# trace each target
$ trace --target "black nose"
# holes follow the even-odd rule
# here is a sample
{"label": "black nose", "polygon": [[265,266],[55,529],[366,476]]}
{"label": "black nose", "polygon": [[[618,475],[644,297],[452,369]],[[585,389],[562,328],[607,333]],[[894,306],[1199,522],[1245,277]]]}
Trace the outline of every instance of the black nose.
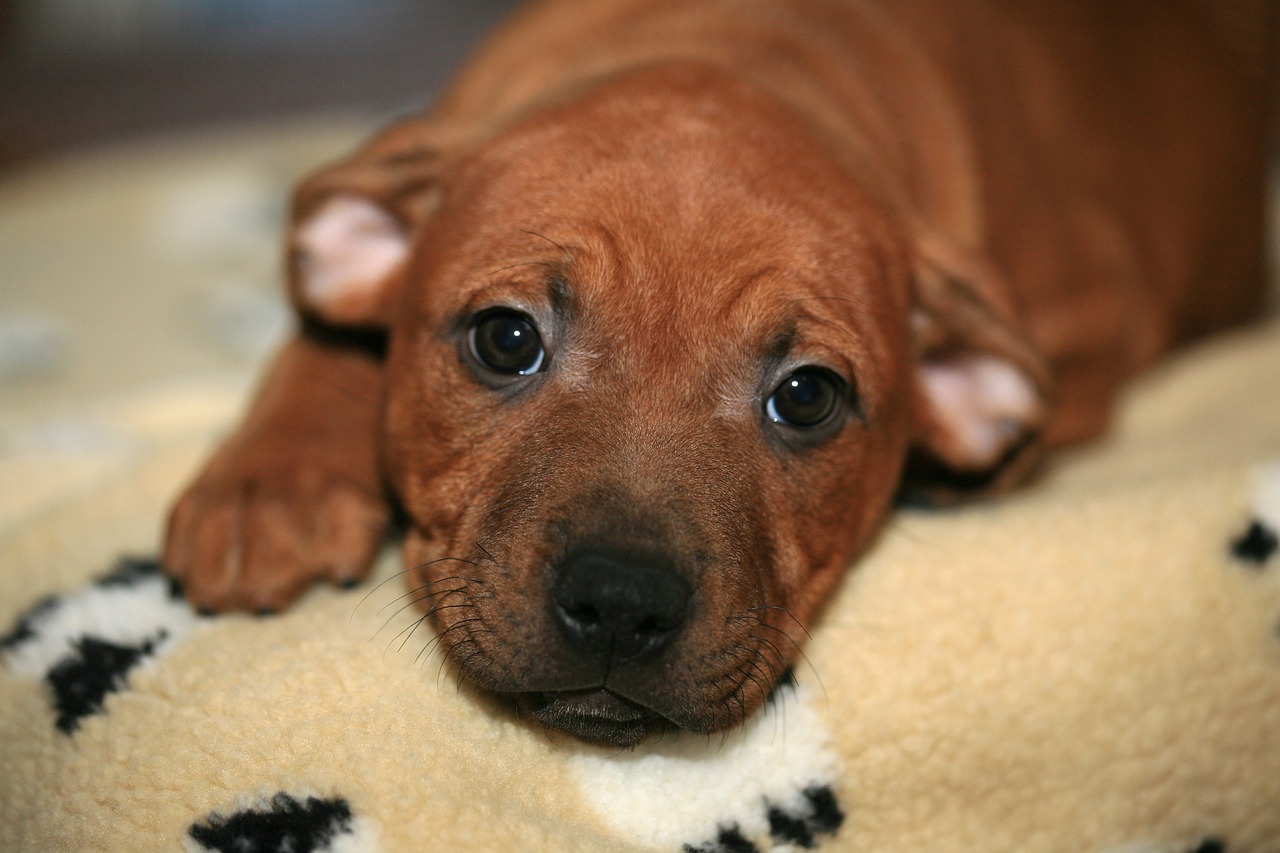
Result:
{"label": "black nose", "polygon": [[580,652],[605,664],[640,662],[654,657],[671,643],[684,623],[692,590],[671,561],[659,555],[617,551],[587,549],[572,553],[559,564],[552,590],[553,607],[556,618],[571,646]]}

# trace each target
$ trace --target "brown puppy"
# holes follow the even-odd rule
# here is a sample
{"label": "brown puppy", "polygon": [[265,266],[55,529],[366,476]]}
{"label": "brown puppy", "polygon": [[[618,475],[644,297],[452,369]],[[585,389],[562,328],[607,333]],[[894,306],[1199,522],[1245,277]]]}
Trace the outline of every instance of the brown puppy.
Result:
{"label": "brown puppy", "polygon": [[363,576],[388,524],[389,488],[409,519],[404,555],[411,584],[463,678],[514,700],[532,718],[587,740],[627,746],[665,725],[707,733],[734,725],[759,706],[796,654],[805,626],[847,565],[866,547],[901,489],[946,496],[1005,487],[1045,449],[1102,430],[1117,385],[1175,343],[1253,315],[1262,304],[1263,122],[1262,28],[1243,16],[1201,17],[1192,5],[941,0],[551,0],[526,11],[496,36],[431,113],[405,120],[297,190],[290,239],[290,289],[304,329],[279,357],[247,419],[174,508],[165,561],[198,607],[281,609],[317,577],[354,582]]}

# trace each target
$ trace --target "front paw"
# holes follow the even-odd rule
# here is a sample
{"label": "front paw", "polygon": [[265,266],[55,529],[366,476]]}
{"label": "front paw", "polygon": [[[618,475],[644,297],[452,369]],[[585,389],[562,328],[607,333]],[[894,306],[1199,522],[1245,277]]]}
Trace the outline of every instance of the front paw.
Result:
{"label": "front paw", "polygon": [[387,531],[390,510],[378,484],[362,482],[307,459],[277,459],[270,463],[238,463],[233,459],[216,459],[179,499],[170,516],[164,554],[165,569],[181,582],[192,605],[204,613],[240,609],[267,615],[285,609],[314,581],[324,579],[346,587],[366,577]]}

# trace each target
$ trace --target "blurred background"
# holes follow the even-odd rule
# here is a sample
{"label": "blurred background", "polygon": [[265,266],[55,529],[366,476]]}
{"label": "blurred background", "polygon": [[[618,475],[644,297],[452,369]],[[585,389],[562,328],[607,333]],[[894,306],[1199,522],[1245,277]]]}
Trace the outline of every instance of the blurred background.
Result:
{"label": "blurred background", "polygon": [[196,125],[326,111],[392,112],[420,105],[437,90],[475,42],[514,4],[511,0],[0,0],[0,168],[48,153]]}
{"label": "blurred background", "polygon": [[246,386],[290,325],[280,288],[282,219],[290,188],[300,176],[342,155],[394,115],[426,106],[480,39],[517,0],[0,0],[0,457],[43,442],[77,447],[99,441],[78,415],[92,401],[136,391],[171,396],[222,376]]}
{"label": "blurred background", "polygon": [[0,482],[8,487],[0,504],[0,535],[96,484],[121,476],[155,447],[192,434],[207,442],[234,422],[260,370],[291,325],[280,287],[282,221],[290,188],[300,176],[343,154],[392,116],[427,105],[484,33],[499,20],[514,0],[0,0]]}
{"label": "blurred background", "polygon": [[47,443],[77,447],[99,441],[76,418],[89,401],[163,387],[174,394],[229,375],[245,386],[290,325],[280,289],[281,225],[290,188],[300,176],[343,154],[393,116],[427,106],[481,37],[499,21],[515,0],[0,0],[0,456]]}

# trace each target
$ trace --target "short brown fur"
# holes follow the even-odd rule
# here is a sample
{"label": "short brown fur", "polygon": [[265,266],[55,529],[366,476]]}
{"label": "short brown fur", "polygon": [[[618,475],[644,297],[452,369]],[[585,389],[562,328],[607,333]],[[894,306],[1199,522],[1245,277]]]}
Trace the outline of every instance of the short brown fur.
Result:
{"label": "short brown fur", "polygon": [[[665,726],[710,733],[738,723],[759,706],[799,652],[805,629],[847,566],[865,549],[904,489],[939,500],[1008,488],[1047,450],[1103,431],[1119,385],[1173,346],[1260,314],[1264,284],[1265,21],[1226,32],[1198,4],[833,0],[548,0],[523,11],[491,39],[432,111],[400,121],[348,159],[314,175],[295,194],[289,286],[303,329],[278,358],[246,421],[178,502],[171,519],[165,562],[198,607],[278,611],[316,579],[354,582],[365,575],[396,503],[409,520],[404,552],[410,580],[464,678],[514,701],[536,720],[588,740],[628,745]],[[584,658],[565,643],[549,592],[572,553],[600,542],[616,553],[660,553],[693,588],[681,630],[661,653],[637,662]],[[314,260],[301,233],[337,197],[363,198],[403,232],[409,254],[382,279],[322,301],[307,287]],[[468,318],[496,305],[519,309],[536,323],[551,365],[543,374],[499,381],[467,361]],[[847,380],[853,399],[822,429],[795,430],[765,418],[762,406],[783,375],[816,363]],[[926,377],[937,366],[983,398],[976,409],[948,407]]]}

